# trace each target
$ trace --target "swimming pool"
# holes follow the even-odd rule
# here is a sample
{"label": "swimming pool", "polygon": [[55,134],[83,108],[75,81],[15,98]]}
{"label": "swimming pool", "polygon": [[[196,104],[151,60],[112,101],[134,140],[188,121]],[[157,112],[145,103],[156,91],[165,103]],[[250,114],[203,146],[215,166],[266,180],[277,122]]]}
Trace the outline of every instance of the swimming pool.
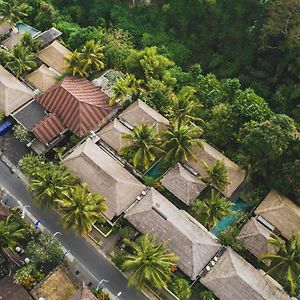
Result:
{"label": "swimming pool", "polygon": [[159,178],[162,175],[169,169],[170,165],[170,164],[165,161],[163,156],[143,175],[146,176],[151,177],[155,179]]}
{"label": "swimming pool", "polygon": [[223,218],[211,229],[211,233],[212,233],[217,236],[218,235],[225,229],[229,226],[237,221],[237,215],[236,213],[240,211],[245,211],[247,207],[247,203],[242,200],[243,199],[238,199],[232,208],[233,214]]}
{"label": "swimming pool", "polygon": [[41,32],[40,31],[34,28],[29,25],[22,23],[17,23],[16,26],[17,30],[21,32],[25,32],[30,33],[33,37],[37,35],[37,34]]}

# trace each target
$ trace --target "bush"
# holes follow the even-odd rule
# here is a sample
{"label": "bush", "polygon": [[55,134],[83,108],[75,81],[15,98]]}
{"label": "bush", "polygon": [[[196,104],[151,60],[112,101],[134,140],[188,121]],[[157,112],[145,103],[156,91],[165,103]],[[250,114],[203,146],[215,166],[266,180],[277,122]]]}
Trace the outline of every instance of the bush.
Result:
{"label": "bush", "polygon": [[45,277],[45,274],[37,269],[37,267],[32,263],[30,263],[17,270],[14,276],[15,280],[19,283],[23,285],[26,289],[30,290],[31,289],[39,282]]}
{"label": "bush", "polygon": [[185,278],[174,277],[174,278],[170,286],[170,288],[177,297],[181,300],[187,300],[191,297],[192,291],[189,284],[188,280],[184,279]]}
{"label": "bush", "polygon": [[214,295],[211,291],[207,290],[204,290],[200,292],[199,295],[200,300],[214,300],[214,298],[215,300]]}
{"label": "bush", "polygon": [[0,265],[0,279],[1,279],[6,275],[7,271],[5,267],[3,266],[5,265]]}
{"label": "bush", "polygon": [[21,142],[26,144],[30,142],[31,140],[31,135],[22,125],[18,124],[14,126],[14,136]]}

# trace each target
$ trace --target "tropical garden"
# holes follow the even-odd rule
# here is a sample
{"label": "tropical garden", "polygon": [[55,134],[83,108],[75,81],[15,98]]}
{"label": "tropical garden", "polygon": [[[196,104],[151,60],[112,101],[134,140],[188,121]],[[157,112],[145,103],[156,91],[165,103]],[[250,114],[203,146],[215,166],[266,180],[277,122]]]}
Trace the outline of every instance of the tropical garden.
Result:
{"label": "tropical garden", "polygon": [[[17,210],[13,210],[8,217],[0,221],[0,279],[9,273],[13,274],[15,281],[21,283],[26,289],[30,290],[47,275],[47,274],[61,263],[63,252],[60,244],[52,235],[38,231],[23,221]],[[21,266],[16,264],[11,261],[11,257],[15,257],[15,262],[17,257],[22,262]]]}
{"label": "tropical garden", "polygon": [[[62,40],[73,52],[67,59],[68,66],[66,74],[93,79],[106,67],[120,70],[125,74],[113,87],[114,94],[110,104],[120,103],[125,106],[139,98],[168,118],[171,123],[169,128],[161,132],[145,124],[133,128],[132,133],[123,136],[130,144],[121,150],[121,155],[143,174],[156,162],[163,157],[165,170],[177,162],[193,159],[192,147],[201,147],[203,140],[207,140],[247,171],[247,181],[259,190],[276,189],[298,203],[300,198],[300,150],[299,129],[300,119],[299,52],[300,3],[296,0],[278,0],[202,1],[157,0],[148,6],[137,4],[133,1],[88,1],[84,6],[77,0],[29,0],[25,4],[18,0],[1,0],[0,5],[0,15],[4,16],[3,20],[14,24],[22,19],[28,23],[43,30],[54,26],[63,32]],[[93,222],[103,222],[102,214],[106,207],[103,197],[90,193],[86,184],[82,184],[64,168],[39,157],[27,156],[19,164],[30,180],[30,189],[34,191],[36,204],[43,208],[55,208],[62,213],[61,222],[65,229],[72,227],[80,234],[86,235],[91,231]],[[189,299],[190,292],[184,278],[172,279],[177,258],[173,253],[169,253],[165,244],[158,245],[153,237],[145,235],[133,240],[124,239],[125,250],[119,258],[119,267],[132,273],[129,284],[141,289],[144,283],[159,288],[170,287],[180,299]],[[194,201],[189,211],[192,215],[209,229],[231,212],[232,204],[221,195],[229,183],[224,164],[217,160],[212,166],[204,165],[207,176],[199,178],[207,185],[207,193]],[[268,254],[262,258],[272,260],[268,272],[277,279],[294,295],[297,290],[297,283],[300,273],[298,258],[299,242],[296,236],[285,242],[276,238],[269,241],[280,249],[276,254]],[[36,67],[34,59],[39,49],[39,43],[25,34],[20,43],[9,52],[2,49],[0,53],[0,62],[19,78]],[[239,221],[219,237],[222,244],[231,246],[242,254],[246,250],[234,239],[247,216],[242,216]],[[152,183],[163,193],[167,193],[158,181]],[[201,299],[213,299],[208,291],[204,291]],[[258,203],[254,196],[249,201],[253,208]]]}

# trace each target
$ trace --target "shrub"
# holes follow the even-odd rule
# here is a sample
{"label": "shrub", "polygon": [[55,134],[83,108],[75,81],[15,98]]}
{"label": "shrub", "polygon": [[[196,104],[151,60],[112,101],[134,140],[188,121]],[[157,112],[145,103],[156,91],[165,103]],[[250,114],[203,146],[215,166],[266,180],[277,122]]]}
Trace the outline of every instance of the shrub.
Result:
{"label": "shrub", "polygon": [[17,270],[14,276],[15,280],[19,283],[23,285],[26,289],[30,290],[31,289],[39,282],[45,277],[45,274],[37,269],[37,267],[32,263],[30,263]]}
{"label": "shrub", "polygon": [[21,142],[26,144],[30,142],[31,140],[31,136],[30,134],[22,125],[18,124],[14,126],[14,136]]}
{"label": "shrub", "polygon": [[170,288],[177,297],[181,300],[187,300],[191,297],[192,291],[189,284],[188,280],[184,279],[185,278],[174,277],[174,278],[170,286]]}

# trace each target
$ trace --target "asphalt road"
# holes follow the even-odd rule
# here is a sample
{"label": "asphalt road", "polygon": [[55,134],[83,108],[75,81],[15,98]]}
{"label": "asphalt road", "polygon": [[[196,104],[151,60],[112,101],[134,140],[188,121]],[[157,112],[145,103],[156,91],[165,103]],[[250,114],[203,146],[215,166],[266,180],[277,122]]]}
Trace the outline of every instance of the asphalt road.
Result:
{"label": "asphalt road", "polygon": [[[127,288],[127,279],[100,253],[82,237],[75,234],[72,229],[58,237],[62,245],[69,250],[71,254],[97,278],[97,280],[106,279],[110,281],[102,285],[115,295],[116,295],[121,291],[122,293],[119,299],[137,300],[146,300],[147,298],[142,294],[137,294],[135,288]],[[58,216],[55,212],[47,210],[43,211],[33,205],[31,192],[27,190],[25,184],[16,175],[12,173],[2,161],[0,161],[0,184],[14,196],[24,205],[30,205],[27,209],[36,219],[40,220],[42,225],[44,226],[52,233],[59,231],[63,232],[63,229],[57,224]]]}

